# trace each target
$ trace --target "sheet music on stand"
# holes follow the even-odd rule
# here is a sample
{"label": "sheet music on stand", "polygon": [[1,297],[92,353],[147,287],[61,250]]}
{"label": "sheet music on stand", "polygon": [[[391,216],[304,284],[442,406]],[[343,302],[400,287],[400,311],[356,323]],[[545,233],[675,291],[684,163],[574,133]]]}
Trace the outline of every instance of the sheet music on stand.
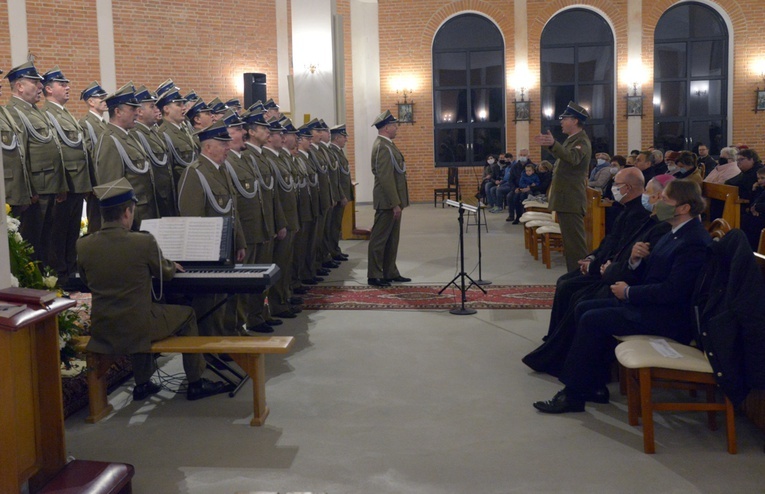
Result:
{"label": "sheet music on stand", "polygon": [[158,219],[141,220],[141,229],[150,233],[155,237],[165,257],[185,265],[233,265],[234,261],[232,257],[233,233],[233,225],[230,217],[165,217]]}
{"label": "sheet music on stand", "polygon": [[444,202],[449,206],[463,209],[466,211],[474,213],[477,213],[478,209],[477,206],[472,205],[448,199]]}

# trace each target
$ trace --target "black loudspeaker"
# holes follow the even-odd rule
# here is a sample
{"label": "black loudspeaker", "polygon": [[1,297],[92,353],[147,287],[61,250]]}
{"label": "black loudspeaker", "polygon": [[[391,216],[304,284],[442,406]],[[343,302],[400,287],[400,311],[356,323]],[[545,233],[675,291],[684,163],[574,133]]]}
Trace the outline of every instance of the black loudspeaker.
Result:
{"label": "black loudspeaker", "polygon": [[244,73],[244,108],[248,108],[254,103],[259,100],[265,103],[267,99],[266,86],[266,74],[260,73]]}

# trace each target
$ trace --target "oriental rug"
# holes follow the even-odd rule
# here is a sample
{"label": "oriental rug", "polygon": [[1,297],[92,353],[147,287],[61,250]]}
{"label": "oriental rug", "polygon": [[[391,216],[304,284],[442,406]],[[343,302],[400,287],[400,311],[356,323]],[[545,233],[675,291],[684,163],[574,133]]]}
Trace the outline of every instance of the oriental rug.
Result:
{"label": "oriental rug", "polygon": [[[310,310],[384,310],[393,309],[436,310],[451,309],[461,304],[460,291],[452,286],[446,289],[442,294],[438,293],[444,285],[394,285],[390,287],[365,286],[316,286],[303,296],[304,308]],[[551,309],[555,285],[485,285],[486,295],[474,286],[466,292],[466,307],[477,309]]]}

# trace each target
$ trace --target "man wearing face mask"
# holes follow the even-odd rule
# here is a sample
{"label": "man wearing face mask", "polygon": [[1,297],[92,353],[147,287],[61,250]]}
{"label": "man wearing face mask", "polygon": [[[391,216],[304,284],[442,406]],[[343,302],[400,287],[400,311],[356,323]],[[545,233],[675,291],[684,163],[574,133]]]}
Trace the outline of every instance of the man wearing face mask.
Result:
{"label": "man wearing face mask", "polygon": [[505,167],[502,180],[494,190],[496,198],[497,210],[494,212],[500,212],[504,210],[505,204],[509,205],[510,214],[509,219],[513,214],[512,205],[514,201],[514,190],[519,187],[519,183],[525,167],[528,164],[535,164],[529,159],[529,149],[521,149],[519,152],[518,160]]}
{"label": "man wearing face mask", "polygon": [[624,169],[617,173],[612,189],[615,200],[624,205],[612,228],[600,243],[599,247],[579,261],[579,266],[560,277],[557,282],[546,343],[525,357],[522,361],[535,370],[557,375],[569,345],[571,331],[563,330],[560,325],[571,304],[581,299],[575,295],[581,290],[600,281],[602,264],[612,260],[620,253],[629,248],[646,225],[650,212],[643,207],[642,200],[644,190],[642,173],[638,170],[632,167]]}
{"label": "man wearing face mask", "polygon": [[540,412],[553,414],[584,411],[585,401],[607,402],[608,392],[606,387],[616,342],[613,336],[641,334],[670,338],[687,345],[695,334],[695,321],[691,299],[697,277],[706,258],[706,249],[712,240],[697,216],[706,209],[699,185],[687,180],[673,180],[663,192],[662,199],[654,208],[659,220],[666,220],[673,228],[654,244],[635,242],[628,262],[634,278],[632,282],[616,281],[610,288],[615,298],[580,302],[574,310],[578,328],[558,379],[566,386],[550,400],[533,403]]}

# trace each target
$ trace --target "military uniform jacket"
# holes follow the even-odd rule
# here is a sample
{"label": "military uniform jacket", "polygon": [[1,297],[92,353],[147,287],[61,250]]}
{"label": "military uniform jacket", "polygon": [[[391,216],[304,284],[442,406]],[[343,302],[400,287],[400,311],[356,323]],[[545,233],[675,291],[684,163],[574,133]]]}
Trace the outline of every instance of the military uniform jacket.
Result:
{"label": "military uniform jacket", "polygon": [[34,195],[25,158],[26,138],[26,130],[23,126],[19,126],[5,107],[0,107],[0,145],[2,149],[6,202],[13,206],[23,206],[31,204],[31,197]]}
{"label": "military uniform jacket", "polygon": [[200,155],[198,159],[184,170],[178,187],[179,199],[178,203],[181,216],[208,217],[229,217],[233,220],[234,232],[234,250],[246,249],[244,233],[238,217],[237,204],[237,194],[225,166],[217,168],[213,162],[204,155]]}
{"label": "military uniform jacket", "polygon": [[84,139],[84,132],[78,122],[67,109],[52,102],[46,101],[43,110],[56,131],[61,147],[64,168],[69,192],[78,193],[90,193],[94,184],[92,180],[91,165]]}
{"label": "military uniform jacket", "polygon": [[302,151],[298,151],[293,160],[297,176],[298,188],[298,211],[301,224],[302,223],[313,221],[318,211],[319,202],[318,193],[318,184],[316,174],[312,169],[309,156]]}
{"label": "military uniform jacket", "polygon": [[339,163],[336,155],[331,150],[329,144],[322,141],[319,146],[322,152],[325,154],[328,165],[328,171],[330,188],[333,204],[341,201],[342,197],[343,197],[339,188]]}
{"label": "military uniform jacket", "polygon": [[585,131],[582,130],[576,134],[569,136],[562,144],[555,142],[550,148],[551,153],[556,157],[548,202],[551,210],[559,212],[585,214],[587,201],[586,194],[586,187],[592,151],[590,140]]}
{"label": "military uniform jacket", "polygon": [[341,196],[341,199],[344,198],[351,202],[354,199],[353,188],[350,170],[350,166],[347,158],[342,148],[334,144],[330,144],[330,149],[337,158],[339,166],[338,169],[338,189]]}
{"label": "military uniform jacket", "polygon": [[308,169],[306,165],[298,161],[299,150],[295,155],[283,148],[280,153],[285,162],[289,164],[295,184],[297,197],[297,208],[299,223],[301,224],[313,220],[313,213],[311,209],[311,194],[308,185]]}
{"label": "military uniform jacket", "polygon": [[318,174],[320,211],[325,212],[332,208],[335,202],[331,191],[329,172],[329,165],[327,159],[327,154],[323,152],[319,145],[311,143],[309,154],[313,162]]}
{"label": "military uniform jacket", "polygon": [[152,166],[154,181],[155,193],[161,204],[171,205],[172,211],[159,211],[159,216],[172,216],[177,215],[177,196],[172,166],[173,161],[172,155],[168,150],[166,144],[155,127],[151,128],[140,122],[136,122],[135,126],[130,132],[131,136],[140,144]]}
{"label": "military uniform jacket", "polygon": [[373,205],[376,210],[388,210],[398,206],[403,209],[409,205],[409,200],[404,157],[392,141],[379,135],[373,144],[372,155],[372,171],[374,175],[373,200]]}
{"label": "military uniform jacket", "polygon": [[291,167],[278,152],[269,148],[263,148],[263,157],[267,163],[271,166],[272,172],[275,179],[275,185],[274,189],[281,204],[286,222],[286,226],[289,231],[297,231],[300,225],[297,204],[297,188],[295,180],[293,176]]}
{"label": "military uniform jacket", "polygon": [[147,156],[141,146],[134,137],[121,128],[111,123],[107,125],[107,130],[101,137],[96,154],[96,166],[99,184],[107,183],[124,177],[132,184],[141,212],[140,219],[149,219],[158,217],[153,180],[153,172]]}
{"label": "military uniform jacket", "polygon": [[242,153],[242,157],[251,163],[257,175],[259,183],[259,192],[262,198],[264,216],[268,230],[269,239],[273,239],[277,232],[286,226],[286,221],[284,213],[275,188],[278,187],[270,165],[265,161],[262,155],[262,149],[255,146],[247,142],[246,148]]}
{"label": "military uniform jacket", "polygon": [[125,354],[149,351],[153,334],[169,335],[185,321],[188,308],[155,303],[151,296],[152,278],[171,279],[175,272],[174,262],[164,259],[154,237],[149,233],[129,231],[116,222],[106,222],[100,231],[77,240],[78,266],[80,277],[92,293],[91,324],[91,338],[87,349],[96,353]]}
{"label": "military uniform jacket", "polygon": [[10,98],[7,108],[18,126],[25,127],[27,137],[26,142],[25,156],[32,186],[36,194],[56,194],[68,191],[62,162],[61,149],[54,129],[44,114],[36,107],[14,96]]}
{"label": "military uniform jacket", "polygon": [[99,183],[95,164],[97,147],[101,137],[107,128],[107,123],[104,119],[89,111],[85,116],[78,121],[84,133],[85,146],[89,154],[90,162],[91,181],[94,185]]}
{"label": "military uniform jacket", "polygon": [[198,155],[197,150],[197,145],[185,125],[177,126],[167,121],[164,121],[159,127],[159,133],[163,138],[172,156],[173,162],[173,173],[177,181],[183,173],[184,169],[197,159]]}
{"label": "military uniform jacket", "polygon": [[227,157],[225,165],[237,194],[237,201],[239,217],[247,246],[265,242],[271,239],[273,235],[269,236],[269,231],[264,214],[264,206],[262,200],[257,173],[252,162],[234,151],[230,150]]}

